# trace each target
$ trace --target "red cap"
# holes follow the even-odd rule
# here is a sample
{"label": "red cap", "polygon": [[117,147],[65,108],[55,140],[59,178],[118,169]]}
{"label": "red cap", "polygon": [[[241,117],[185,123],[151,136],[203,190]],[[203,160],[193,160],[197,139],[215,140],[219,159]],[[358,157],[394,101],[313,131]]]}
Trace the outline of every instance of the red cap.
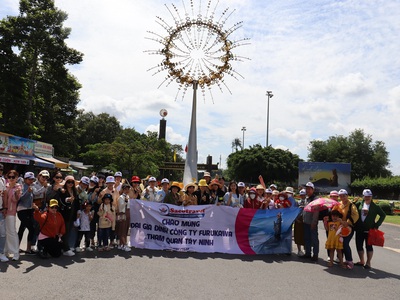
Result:
{"label": "red cap", "polygon": [[140,182],[141,181],[139,177],[137,176],[132,176],[131,181],[132,182]]}

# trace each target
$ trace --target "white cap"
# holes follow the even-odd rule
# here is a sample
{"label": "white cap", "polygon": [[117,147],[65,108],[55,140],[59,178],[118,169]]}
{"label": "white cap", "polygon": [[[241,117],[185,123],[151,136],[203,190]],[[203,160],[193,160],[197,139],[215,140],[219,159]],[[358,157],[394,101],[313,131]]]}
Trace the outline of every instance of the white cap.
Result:
{"label": "white cap", "polygon": [[92,176],[90,179],[90,181],[97,183],[99,182],[99,178],[96,176]]}
{"label": "white cap", "polygon": [[306,191],[307,190],[303,189],[299,191],[299,194],[302,195],[306,195]]}
{"label": "white cap", "polygon": [[148,180],[148,182],[156,182],[157,181],[155,177],[150,177]]}
{"label": "white cap", "polygon": [[306,187],[312,187],[310,188],[314,189],[314,184],[311,182],[307,182],[306,185]]}
{"label": "white cap", "polygon": [[338,196],[339,195],[337,191],[336,190],[332,190],[330,193],[330,196]]}
{"label": "white cap", "polygon": [[245,183],[243,182],[239,182],[238,185],[238,187],[245,187]]}
{"label": "white cap", "polygon": [[272,184],[268,187],[277,189],[277,185],[273,184]]}
{"label": "white cap", "polygon": [[344,189],[340,189],[338,193],[340,195],[348,195],[348,192]]}
{"label": "white cap", "polygon": [[169,180],[167,178],[163,178],[161,181],[161,184],[168,183],[169,185]]}
{"label": "white cap", "polygon": [[50,175],[49,171],[45,170],[41,170],[43,171],[40,171],[39,175],[45,177],[50,177]]}
{"label": "white cap", "polygon": [[114,174],[114,177],[122,177],[122,172],[118,171]]}
{"label": "white cap", "polygon": [[274,192],[269,188],[267,188],[265,192],[266,193],[272,194]]}
{"label": "white cap", "polygon": [[288,193],[294,194],[294,190],[293,187],[286,187],[285,192]]}
{"label": "white cap", "polygon": [[35,179],[35,176],[33,172],[26,172],[24,175],[24,179]]}
{"label": "white cap", "polygon": [[89,185],[90,181],[90,180],[87,176],[83,176],[80,181],[82,183],[86,185]]}
{"label": "white cap", "polygon": [[363,196],[373,196],[372,191],[369,189],[364,189],[363,192]]}
{"label": "white cap", "polygon": [[109,183],[115,183],[115,179],[114,176],[107,176],[106,179],[106,184]]}

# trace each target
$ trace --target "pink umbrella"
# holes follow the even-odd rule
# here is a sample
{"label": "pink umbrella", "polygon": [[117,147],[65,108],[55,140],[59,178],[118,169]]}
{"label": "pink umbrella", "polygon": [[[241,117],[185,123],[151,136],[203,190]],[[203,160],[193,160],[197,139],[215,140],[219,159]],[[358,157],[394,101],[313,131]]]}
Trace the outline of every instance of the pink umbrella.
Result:
{"label": "pink umbrella", "polygon": [[304,211],[311,212],[325,210],[333,207],[340,204],[337,201],[329,198],[319,198],[314,200],[305,206]]}

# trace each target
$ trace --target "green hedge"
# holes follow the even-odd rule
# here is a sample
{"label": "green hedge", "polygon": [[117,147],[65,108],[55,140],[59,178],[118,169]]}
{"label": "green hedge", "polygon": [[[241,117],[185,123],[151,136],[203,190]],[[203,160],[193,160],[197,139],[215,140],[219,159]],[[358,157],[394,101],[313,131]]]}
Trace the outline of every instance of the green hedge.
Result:
{"label": "green hedge", "polygon": [[383,178],[382,177],[376,178],[371,178],[367,177],[361,180],[356,180],[351,183],[350,187],[353,194],[362,195],[362,191],[367,188],[371,190],[374,195],[374,198],[389,199],[399,199],[400,191],[400,176],[395,176],[391,177]]}

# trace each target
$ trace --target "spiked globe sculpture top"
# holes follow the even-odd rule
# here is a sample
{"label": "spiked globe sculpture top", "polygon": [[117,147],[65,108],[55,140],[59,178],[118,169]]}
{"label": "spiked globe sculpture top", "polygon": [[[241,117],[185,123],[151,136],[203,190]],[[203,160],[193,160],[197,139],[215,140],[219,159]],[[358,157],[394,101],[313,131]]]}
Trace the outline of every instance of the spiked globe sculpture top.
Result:
{"label": "spiked globe sculpture top", "polygon": [[184,17],[173,3],[170,7],[166,6],[173,20],[172,26],[159,16],[156,21],[164,30],[164,34],[159,34],[149,31],[150,39],[159,43],[162,47],[158,50],[148,50],[149,54],[161,55],[163,58],[161,63],[149,70],[156,70],[153,75],[163,72],[168,72],[159,87],[164,84],[169,85],[175,81],[179,85],[176,100],[182,91],[182,100],[189,87],[193,87],[193,101],[191,122],[183,182],[186,184],[197,180],[197,141],[196,118],[197,88],[201,88],[203,99],[208,89],[212,99],[211,87],[216,84],[222,92],[224,87],[230,92],[224,80],[224,75],[229,75],[234,78],[243,77],[231,67],[231,61],[242,61],[247,58],[235,55],[233,51],[238,47],[248,44],[248,39],[232,40],[231,35],[242,26],[242,22],[236,23],[224,30],[225,24],[234,11],[229,11],[229,8],[225,9],[219,17],[215,16],[218,3],[212,7],[212,1],[208,0],[204,5],[201,0],[197,1],[191,0],[186,3],[182,1]]}

